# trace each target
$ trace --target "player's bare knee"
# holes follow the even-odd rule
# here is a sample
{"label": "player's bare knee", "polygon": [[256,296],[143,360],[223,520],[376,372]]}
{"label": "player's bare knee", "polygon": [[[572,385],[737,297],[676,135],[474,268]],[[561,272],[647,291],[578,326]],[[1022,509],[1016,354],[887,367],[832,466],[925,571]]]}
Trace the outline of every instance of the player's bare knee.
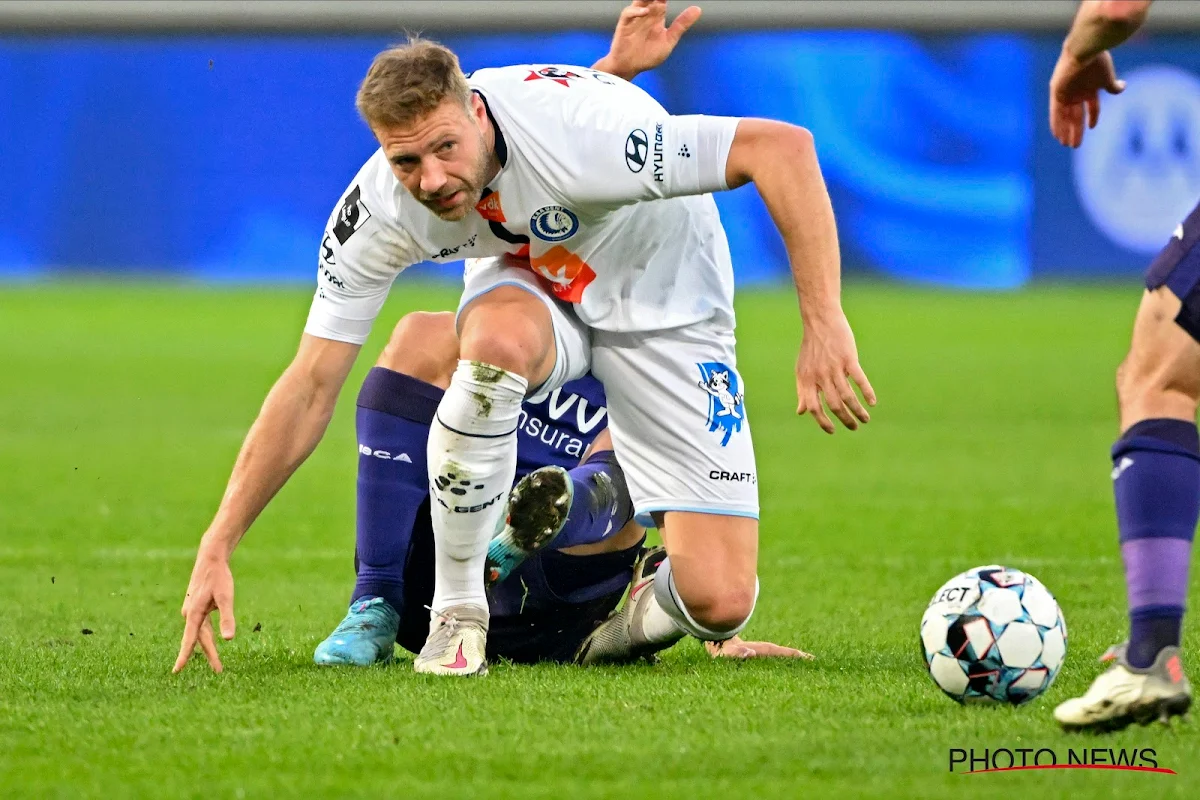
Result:
{"label": "player's bare knee", "polygon": [[[529,317],[523,314],[502,312],[491,315],[492,321],[485,325],[464,325],[461,335],[460,353],[462,358],[493,365],[524,377],[532,386],[544,380],[553,364],[553,336],[549,321]],[[505,336],[496,336],[497,329],[504,331]]]}
{"label": "player's bare knee", "polygon": [[663,563],[656,575],[655,594],[660,606],[687,633],[704,640],[722,640],[734,636],[744,628],[752,615],[758,595],[758,580],[754,577],[746,584],[732,576],[716,576],[701,583],[685,582],[686,592],[681,591],[672,571],[669,557]]}
{"label": "player's bare knee", "polygon": [[753,612],[756,597],[753,587],[742,588],[738,587],[722,588],[692,598],[682,598],[689,613],[695,621],[705,628],[715,632],[727,632],[742,628]]}
{"label": "player's bare knee", "polygon": [[378,361],[377,365],[418,379],[443,388],[448,386],[458,360],[458,340],[454,325],[454,315],[448,312],[418,312],[407,313],[396,325]]}
{"label": "player's bare knee", "polygon": [[1193,418],[1200,406],[1200,349],[1193,358],[1179,352],[1138,350],[1134,348],[1117,369],[1116,382],[1118,401],[1124,428],[1129,422],[1141,419],[1160,417]]}

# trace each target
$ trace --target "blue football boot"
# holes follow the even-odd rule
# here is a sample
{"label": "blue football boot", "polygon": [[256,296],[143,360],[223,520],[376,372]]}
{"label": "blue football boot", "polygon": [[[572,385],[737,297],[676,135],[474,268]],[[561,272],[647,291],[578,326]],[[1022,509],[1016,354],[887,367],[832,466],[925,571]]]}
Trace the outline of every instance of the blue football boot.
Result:
{"label": "blue football boot", "polygon": [[379,663],[389,663],[393,658],[395,642],[399,625],[399,615],[387,601],[378,596],[364,596],[350,605],[347,615],[330,635],[316,647],[313,658],[316,665],[334,665],[367,666]]}

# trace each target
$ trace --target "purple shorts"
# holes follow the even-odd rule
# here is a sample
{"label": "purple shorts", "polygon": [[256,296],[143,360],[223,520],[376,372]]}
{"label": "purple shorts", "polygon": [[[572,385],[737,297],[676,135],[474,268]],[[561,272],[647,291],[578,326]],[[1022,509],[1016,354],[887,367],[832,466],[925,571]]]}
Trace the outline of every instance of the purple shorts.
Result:
{"label": "purple shorts", "polygon": [[1146,273],[1145,286],[1149,291],[1165,286],[1182,301],[1182,307],[1175,321],[1199,342],[1200,340],[1200,204],[1198,204],[1176,230],[1173,236],[1152,262]]}

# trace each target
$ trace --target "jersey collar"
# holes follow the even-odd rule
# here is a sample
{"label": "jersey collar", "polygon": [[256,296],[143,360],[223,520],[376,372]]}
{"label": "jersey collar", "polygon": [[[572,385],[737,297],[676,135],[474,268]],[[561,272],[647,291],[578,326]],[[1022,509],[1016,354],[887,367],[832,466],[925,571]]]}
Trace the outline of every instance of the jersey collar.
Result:
{"label": "jersey collar", "polygon": [[493,114],[486,98],[477,88],[474,93],[480,97],[484,104],[487,116],[493,128],[494,134],[494,151],[501,166],[501,170],[505,167],[508,159],[508,151],[507,144],[502,131]]}

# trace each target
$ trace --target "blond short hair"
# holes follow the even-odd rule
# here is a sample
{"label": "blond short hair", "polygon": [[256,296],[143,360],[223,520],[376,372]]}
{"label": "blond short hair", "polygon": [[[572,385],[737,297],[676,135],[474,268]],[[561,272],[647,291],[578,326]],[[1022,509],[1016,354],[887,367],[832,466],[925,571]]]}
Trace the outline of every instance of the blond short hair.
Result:
{"label": "blond short hair", "polygon": [[469,107],[471,91],[455,54],[440,43],[412,36],[405,44],[394,46],[378,54],[373,61],[357,93],[356,106],[361,116],[371,128],[408,125],[439,107],[446,99],[454,99]]}

